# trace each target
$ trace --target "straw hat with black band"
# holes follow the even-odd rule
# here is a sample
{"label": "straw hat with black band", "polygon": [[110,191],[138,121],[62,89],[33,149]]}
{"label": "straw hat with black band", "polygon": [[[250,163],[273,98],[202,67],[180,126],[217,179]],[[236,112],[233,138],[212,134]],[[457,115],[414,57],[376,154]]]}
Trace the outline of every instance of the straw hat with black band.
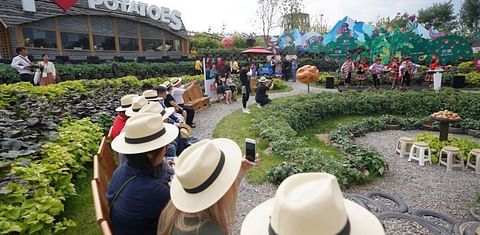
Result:
{"label": "straw hat with black band", "polygon": [[238,145],[232,140],[220,138],[221,139],[205,140],[199,141],[183,151],[179,157],[175,165],[175,173],[171,185],[170,193],[172,202],[177,209],[186,213],[197,213],[209,208],[224,196],[236,180],[241,167],[242,157],[242,152]]}
{"label": "straw hat with black band", "polygon": [[115,109],[117,110],[114,111],[119,112],[124,112],[129,108],[132,106],[133,100],[134,98],[138,96],[138,95],[133,94],[129,94],[122,97],[120,102],[121,104],[121,106]]}
{"label": "straw hat with black band", "polygon": [[260,83],[267,83],[268,81],[268,79],[264,77],[262,77],[257,81]]}
{"label": "straw hat with black band", "polygon": [[143,96],[138,96],[133,98],[132,106],[126,110],[125,114],[130,117],[134,115],[136,113],[140,111],[142,107],[148,104],[148,100]]}
{"label": "straw hat with black band", "polygon": [[166,81],[161,85],[167,88],[168,89],[172,87],[172,83],[170,81]]}
{"label": "straw hat with black band", "polygon": [[163,118],[160,114],[146,113],[141,113],[129,118],[125,126],[125,131],[113,140],[111,145],[113,150],[119,153],[126,154],[135,154],[146,153],[163,147],[169,144],[177,138],[178,134],[178,128],[173,125],[169,124],[163,122]]}
{"label": "straw hat with black band", "polygon": [[160,99],[159,95],[158,97],[158,92],[155,90],[148,90],[144,91],[142,95],[149,101],[159,101]]}
{"label": "straw hat with black band", "polygon": [[153,113],[162,115],[163,119],[164,120],[168,119],[175,111],[176,110],[172,107],[164,109],[160,103],[158,102],[152,102],[142,107],[137,113],[133,113],[133,116],[143,113]]}
{"label": "straw hat with black band", "polygon": [[336,178],[332,175],[325,173],[305,173],[291,176],[283,181],[277,190],[274,198],[263,203],[252,210],[246,217],[242,225],[241,231],[241,235],[318,235],[384,235],[385,233],[382,225],[375,215],[361,206],[349,200],[344,199]]}
{"label": "straw hat with black band", "polygon": [[183,79],[179,77],[175,77],[171,79],[170,80],[170,81],[172,85],[173,86],[175,87],[181,84],[182,80]]}
{"label": "straw hat with black band", "polygon": [[185,138],[183,139],[190,137],[192,134],[192,129],[188,124],[184,123],[181,123],[176,126],[179,128],[181,138]]}

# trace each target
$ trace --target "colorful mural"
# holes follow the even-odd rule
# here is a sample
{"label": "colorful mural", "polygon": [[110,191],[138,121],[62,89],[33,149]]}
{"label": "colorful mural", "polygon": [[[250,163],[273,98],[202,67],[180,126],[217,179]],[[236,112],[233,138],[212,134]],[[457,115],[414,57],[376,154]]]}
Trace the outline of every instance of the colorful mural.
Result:
{"label": "colorful mural", "polygon": [[395,56],[399,58],[409,56],[417,63],[430,63],[433,55],[439,57],[442,64],[446,64],[463,60],[471,60],[473,55],[471,44],[466,38],[455,35],[451,35],[431,29],[427,30],[423,25],[418,23],[415,16],[411,16],[404,27],[395,29],[377,29],[372,25],[346,17],[336,23],[330,32],[324,35],[313,32],[302,33],[297,29],[284,33],[278,37],[274,37],[269,44],[271,47],[290,52],[312,52],[324,54],[325,60],[336,60],[341,61],[349,55],[353,56],[355,59],[362,58],[367,58],[372,61],[380,56],[385,64]]}

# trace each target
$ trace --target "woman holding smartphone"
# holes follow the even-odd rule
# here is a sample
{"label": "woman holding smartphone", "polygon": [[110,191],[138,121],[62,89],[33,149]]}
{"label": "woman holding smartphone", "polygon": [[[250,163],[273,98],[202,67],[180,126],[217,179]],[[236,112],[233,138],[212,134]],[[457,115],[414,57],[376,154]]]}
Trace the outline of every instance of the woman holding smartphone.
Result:
{"label": "woman holding smartphone", "polygon": [[238,185],[247,170],[259,162],[257,154],[254,162],[250,162],[243,158],[240,148],[234,141],[227,139],[202,140],[183,151],[176,163],[176,172],[172,180],[170,192],[171,200],[160,216],[158,228],[158,235],[224,235],[231,234],[229,229],[234,219]]}

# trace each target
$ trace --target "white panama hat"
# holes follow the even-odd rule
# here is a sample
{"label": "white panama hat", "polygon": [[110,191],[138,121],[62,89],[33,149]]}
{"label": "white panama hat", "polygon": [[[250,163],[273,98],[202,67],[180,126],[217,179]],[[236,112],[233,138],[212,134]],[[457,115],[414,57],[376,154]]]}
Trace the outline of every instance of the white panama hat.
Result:
{"label": "white panama hat", "polygon": [[133,100],[134,98],[138,96],[138,95],[133,94],[129,94],[122,97],[120,102],[121,104],[121,106],[115,109],[117,110],[114,111],[119,112],[124,112],[129,108],[132,106]]}
{"label": "white panama hat", "polygon": [[140,111],[142,107],[148,104],[148,100],[143,96],[136,96],[138,97],[134,97],[132,102],[132,106],[126,110],[125,114],[130,117],[134,115],[136,113]]}
{"label": "white panama hat", "polygon": [[336,178],[332,175],[325,173],[305,173],[291,176],[283,181],[277,190],[274,198],[263,203],[252,210],[246,217],[242,225],[241,231],[241,235],[352,235],[384,235],[385,233],[382,225],[375,215],[359,205],[349,200],[344,199]]}
{"label": "white panama hat", "polygon": [[159,101],[160,99],[159,95],[158,97],[158,92],[155,90],[145,90],[142,95],[149,101]]}
{"label": "white panama hat", "polygon": [[137,113],[133,113],[132,117],[141,113],[154,113],[162,115],[163,119],[164,120],[168,119],[175,111],[176,110],[172,107],[171,107],[164,109],[160,103],[158,102],[150,102],[150,103],[142,107]]}
{"label": "white panama hat", "polygon": [[220,138],[221,139],[205,140],[199,141],[183,151],[176,162],[175,169],[175,174],[172,181],[170,190],[171,200],[175,207],[181,211],[188,213],[196,213],[209,208],[219,200],[226,194],[237,178],[241,166],[242,158],[242,152],[238,145],[232,140]]}
{"label": "white panama hat", "polygon": [[113,140],[111,145],[113,150],[119,153],[126,154],[135,154],[144,153],[158,149],[159,149],[169,144],[176,139],[179,133],[178,129],[176,126],[169,124],[163,122],[163,118],[160,114],[146,113],[142,113],[131,117],[127,121],[125,127],[125,131]]}
{"label": "white panama hat", "polygon": [[180,77],[173,77],[175,78],[171,78],[170,81],[172,85],[173,87],[174,85],[174,87],[179,85],[182,81],[182,78]]}

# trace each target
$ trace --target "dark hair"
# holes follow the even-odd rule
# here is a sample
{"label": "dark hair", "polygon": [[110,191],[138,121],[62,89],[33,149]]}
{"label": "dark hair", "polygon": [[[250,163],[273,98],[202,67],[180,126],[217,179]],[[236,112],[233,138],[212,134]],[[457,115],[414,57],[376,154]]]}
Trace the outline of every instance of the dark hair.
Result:
{"label": "dark hair", "polygon": [[159,86],[154,88],[156,90],[157,90],[158,93],[161,94],[159,93],[163,93],[167,92],[167,88],[164,86]]}
{"label": "dark hair", "polygon": [[49,55],[45,54],[42,54],[41,57],[42,58]]}
{"label": "dark hair", "polygon": [[167,146],[162,147],[162,148],[147,152],[148,153],[130,154],[124,154],[127,159],[127,164],[132,167],[136,169],[143,170],[147,171],[150,176],[154,177],[155,175],[155,168],[151,163],[149,158],[148,157],[149,154],[156,156]]}
{"label": "dark hair", "polygon": [[152,85],[148,83],[144,83],[142,87],[142,91],[151,90],[153,89],[153,85]]}
{"label": "dark hair", "polygon": [[19,54],[23,51],[27,49],[24,47],[19,47],[17,48],[16,49],[16,53]]}
{"label": "dark hair", "polygon": [[244,68],[249,66],[252,64],[248,62],[246,63],[244,63],[242,67]]}

